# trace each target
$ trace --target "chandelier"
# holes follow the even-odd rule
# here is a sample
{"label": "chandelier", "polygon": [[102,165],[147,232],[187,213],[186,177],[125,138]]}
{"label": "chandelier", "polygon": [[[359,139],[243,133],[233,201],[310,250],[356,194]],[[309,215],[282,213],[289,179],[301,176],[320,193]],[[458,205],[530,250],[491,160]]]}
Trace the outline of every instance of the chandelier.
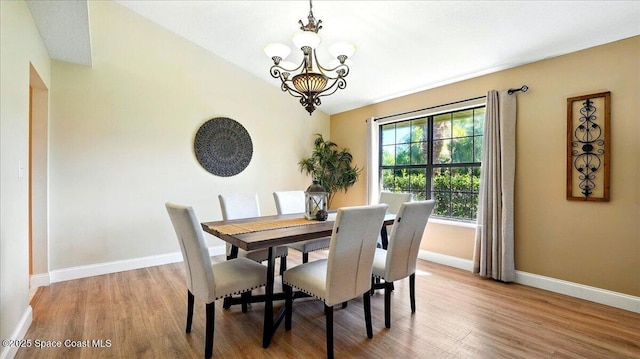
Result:
{"label": "chandelier", "polygon": [[308,22],[305,26],[302,20],[298,21],[301,30],[293,35],[292,41],[296,47],[302,51],[303,59],[299,65],[288,61],[282,61],[292,52],[288,46],[280,43],[270,43],[264,49],[267,56],[272,59],[274,64],[270,69],[271,76],[281,81],[281,90],[299,98],[299,102],[311,115],[317,106],[321,105],[321,97],[328,96],[334,93],[339,89],[345,89],[347,84],[345,78],[349,73],[349,68],[346,62],[355,52],[355,46],[346,42],[339,42],[329,46],[329,51],[335,59],[326,67],[320,65],[316,55],[316,49],[322,40],[318,33],[321,28],[322,20],[315,20],[312,10],[312,4],[310,0],[310,9],[308,17]]}

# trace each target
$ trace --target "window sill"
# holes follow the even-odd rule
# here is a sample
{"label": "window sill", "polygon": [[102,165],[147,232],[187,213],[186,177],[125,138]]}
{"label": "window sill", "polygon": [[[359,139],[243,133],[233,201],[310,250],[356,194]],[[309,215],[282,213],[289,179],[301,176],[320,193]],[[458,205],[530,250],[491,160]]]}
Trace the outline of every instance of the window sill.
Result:
{"label": "window sill", "polygon": [[457,221],[431,217],[429,220],[430,223],[434,223],[444,225],[459,227],[467,228],[471,228],[475,229],[477,227],[476,223],[472,222]]}

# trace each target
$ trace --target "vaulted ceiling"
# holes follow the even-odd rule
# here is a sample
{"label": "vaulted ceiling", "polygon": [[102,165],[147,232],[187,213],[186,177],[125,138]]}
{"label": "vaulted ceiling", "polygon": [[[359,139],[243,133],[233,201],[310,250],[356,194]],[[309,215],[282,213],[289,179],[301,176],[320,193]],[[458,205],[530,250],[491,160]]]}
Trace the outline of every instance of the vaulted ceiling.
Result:
{"label": "vaulted ceiling", "polygon": [[[320,32],[323,41],[318,50],[321,62],[328,62],[327,47],[334,42],[345,40],[357,45],[346,89],[324,99],[320,109],[326,113],[333,114],[407,94],[572,52],[640,34],[640,1],[339,1],[317,0],[312,4],[315,17],[322,20],[323,28]],[[151,21],[176,33],[277,87],[280,82],[269,75],[270,60],[263,54],[263,47],[270,42],[280,42],[291,45],[291,35],[298,30],[298,19],[306,20],[309,10],[309,1],[143,1],[116,0],[121,4]],[[57,60],[87,65],[91,64],[90,32],[88,15],[91,8],[86,1],[45,1],[27,0],[50,56]]]}

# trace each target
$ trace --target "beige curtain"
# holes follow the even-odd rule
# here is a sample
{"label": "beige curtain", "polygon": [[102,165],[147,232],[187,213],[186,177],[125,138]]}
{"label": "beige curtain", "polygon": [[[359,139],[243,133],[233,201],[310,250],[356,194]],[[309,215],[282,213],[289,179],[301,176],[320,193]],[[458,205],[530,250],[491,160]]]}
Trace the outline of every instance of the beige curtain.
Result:
{"label": "beige curtain", "polygon": [[514,186],[515,176],[516,96],[509,94],[505,91],[489,91],[487,97],[479,199],[477,219],[477,226],[475,239],[473,272],[481,276],[507,282],[515,281],[514,248]]}
{"label": "beige curtain", "polygon": [[366,172],[367,180],[366,192],[367,198],[367,204],[373,204],[378,203],[379,183],[378,175],[377,173],[379,164],[378,153],[378,136],[379,126],[377,125],[374,117],[371,117],[366,120],[367,126],[367,168]]}

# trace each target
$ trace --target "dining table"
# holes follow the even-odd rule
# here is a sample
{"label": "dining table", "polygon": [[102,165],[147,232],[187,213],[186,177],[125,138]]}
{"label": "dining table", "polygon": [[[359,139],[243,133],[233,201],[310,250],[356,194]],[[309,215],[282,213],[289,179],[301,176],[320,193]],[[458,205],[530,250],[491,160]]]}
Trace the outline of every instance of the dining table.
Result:
{"label": "dining table", "polygon": [[[326,221],[308,220],[303,213],[282,215],[274,215],[232,220],[225,220],[200,223],[204,231],[232,245],[231,257],[236,257],[238,248],[248,251],[264,249],[268,249],[267,274],[265,290],[265,294],[251,296],[251,302],[265,302],[263,330],[263,347],[267,348],[270,344],[274,334],[284,317],[283,309],[274,319],[273,306],[273,300],[285,300],[284,293],[274,293],[275,269],[275,247],[307,240],[331,236],[336,216],[336,212],[330,212]],[[387,235],[386,226],[394,223],[395,214],[387,214],[384,219],[381,229],[381,237],[386,243]],[[235,299],[235,303],[240,303],[247,298],[230,298]],[[305,295],[301,293],[296,293],[300,297]]]}

